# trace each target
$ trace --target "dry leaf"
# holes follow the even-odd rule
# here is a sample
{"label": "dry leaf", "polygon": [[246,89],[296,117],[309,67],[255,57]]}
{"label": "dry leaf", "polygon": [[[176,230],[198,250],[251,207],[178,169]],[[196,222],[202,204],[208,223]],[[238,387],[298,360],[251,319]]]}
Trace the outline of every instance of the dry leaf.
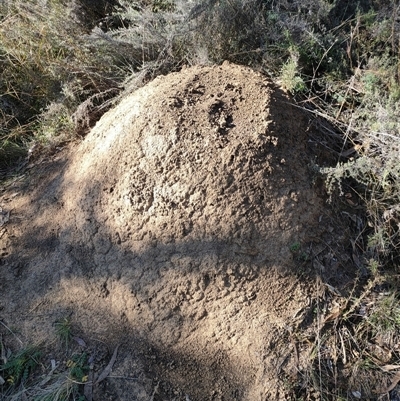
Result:
{"label": "dry leaf", "polygon": [[93,399],[93,371],[91,370],[88,375],[88,380],[84,385],[84,395],[86,399],[86,401],[92,401]]}
{"label": "dry leaf", "polygon": [[115,348],[115,349],[113,354],[109,363],[103,371],[99,376],[95,382],[95,384],[97,384],[104,380],[111,372],[113,366],[115,362],[117,356],[119,345]]}
{"label": "dry leaf", "polygon": [[400,381],[400,372],[397,372],[392,379],[392,381],[390,385],[385,389],[380,390],[379,393],[385,394],[383,393],[388,393],[394,389]]}
{"label": "dry leaf", "polygon": [[391,372],[389,371],[400,369],[400,365],[384,365],[386,366],[381,366],[381,369],[386,372]]}
{"label": "dry leaf", "polygon": [[77,343],[78,345],[82,347],[86,347],[86,344],[84,340],[76,336],[73,337],[73,338]]}
{"label": "dry leaf", "polygon": [[325,324],[325,323],[336,320],[339,316],[340,317],[342,310],[339,308],[332,312],[327,316],[325,318],[323,323]]}

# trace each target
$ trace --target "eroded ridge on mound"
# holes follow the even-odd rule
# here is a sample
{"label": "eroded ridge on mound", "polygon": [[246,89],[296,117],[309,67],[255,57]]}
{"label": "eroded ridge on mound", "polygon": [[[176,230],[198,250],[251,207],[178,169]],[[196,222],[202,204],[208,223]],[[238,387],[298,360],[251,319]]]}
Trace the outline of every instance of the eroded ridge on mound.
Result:
{"label": "eroded ridge on mound", "polygon": [[[296,266],[290,249],[293,244],[306,243],[324,232],[320,222],[325,212],[310,183],[307,166],[306,121],[282,93],[261,75],[247,68],[225,63],[221,66],[189,68],[157,79],[127,97],[116,107],[105,114],[83,142],[74,152],[60,175],[49,182],[43,199],[26,229],[32,247],[41,250],[24,270],[20,291],[28,293],[27,307],[34,306],[44,314],[63,309],[72,310],[82,330],[112,342],[123,341],[126,353],[119,367],[121,375],[125,375],[134,348],[141,366],[148,366],[160,378],[165,399],[187,395],[191,400],[230,399],[244,400],[283,399],[285,391],[278,380],[285,368],[287,375],[298,368],[299,357],[288,345],[289,332],[298,324],[309,306],[310,283],[301,283],[293,273]],[[120,400],[131,399],[133,386],[110,384]],[[38,326],[33,317],[30,325],[38,336],[48,336],[46,325]],[[29,288],[41,288],[36,294],[29,293]]]}

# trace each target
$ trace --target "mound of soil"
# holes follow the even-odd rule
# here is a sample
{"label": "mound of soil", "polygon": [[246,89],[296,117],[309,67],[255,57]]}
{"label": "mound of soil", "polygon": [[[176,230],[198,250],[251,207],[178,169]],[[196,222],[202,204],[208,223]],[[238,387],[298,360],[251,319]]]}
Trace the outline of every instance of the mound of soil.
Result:
{"label": "mound of soil", "polygon": [[94,393],[93,400],[272,400],[289,398],[287,385],[306,364],[307,352],[297,348],[291,335],[312,313],[311,294],[315,293],[314,281],[302,273],[309,268],[307,258],[311,242],[316,247],[331,240],[329,212],[313,187],[308,165],[310,158],[307,147],[307,120],[271,82],[250,69],[225,63],[221,66],[188,68],[155,80],[123,99],[119,105],[105,114],[81,144],[55,157],[53,163],[32,176],[29,186],[3,197],[2,206],[12,210],[2,241],[6,253],[1,271],[1,315],[8,326],[18,327],[23,338],[51,342],[54,336],[52,322],[70,313],[74,329],[100,354],[101,344],[120,347],[112,374]]}

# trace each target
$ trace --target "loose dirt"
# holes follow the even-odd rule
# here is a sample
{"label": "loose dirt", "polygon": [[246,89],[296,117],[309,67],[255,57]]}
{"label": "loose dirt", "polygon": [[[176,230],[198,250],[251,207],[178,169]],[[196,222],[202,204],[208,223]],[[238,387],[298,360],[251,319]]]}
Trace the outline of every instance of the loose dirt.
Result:
{"label": "loose dirt", "polygon": [[[302,383],[301,374],[309,364],[309,347],[299,346],[293,334],[306,327],[312,327],[313,311],[321,284],[316,275],[326,268],[334,281],[342,268],[333,251],[334,245],[342,241],[332,227],[330,210],[314,185],[310,162],[314,157],[307,132],[309,125],[305,114],[294,107],[284,93],[261,75],[247,68],[225,63],[221,66],[187,68],[178,73],[160,77],[125,98],[113,109],[106,113],[83,141],[55,155],[52,161],[33,168],[27,180],[14,183],[2,196],[1,207],[10,212],[9,221],[1,227],[2,263],[0,270],[0,315],[4,324],[13,329],[24,342],[43,341],[50,346],[55,340],[53,323],[58,319],[70,316],[75,334],[84,340],[95,359],[95,370],[104,367],[116,346],[121,345],[111,375],[94,391],[93,400],[289,400],[293,394],[292,383]],[[325,267],[318,270],[312,260],[317,254]]]}

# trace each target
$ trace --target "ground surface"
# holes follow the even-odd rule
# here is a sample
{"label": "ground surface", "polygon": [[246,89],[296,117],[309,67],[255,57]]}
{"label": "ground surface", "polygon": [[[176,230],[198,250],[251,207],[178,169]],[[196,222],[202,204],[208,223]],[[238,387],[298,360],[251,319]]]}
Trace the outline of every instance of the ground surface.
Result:
{"label": "ground surface", "polygon": [[8,327],[17,328],[22,341],[54,341],[54,321],[69,315],[76,334],[86,342],[89,352],[96,356],[95,370],[105,366],[115,346],[120,345],[112,373],[93,394],[93,400],[280,400],[293,398],[291,383],[301,383],[310,358],[310,347],[296,341],[294,334],[301,330],[312,330],[313,309],[322,285],[319,276],[337,287],[346,283],[345,268],[335,253],[335,247],[343,241],[333,228],[330,211],[325,201],[317,192],[309,165],[314,156],[310,147],[307,117],[293,106],[283,93],[260,75],[246,68],[225,63],[221,66],[190,68],[155,80],[127,97],[116,107],[104,115],[83,142],[59,153],[8,188],[2,196],[1,206],[9,219],[1,228],[2,262],[0,273],[0,316]]}

